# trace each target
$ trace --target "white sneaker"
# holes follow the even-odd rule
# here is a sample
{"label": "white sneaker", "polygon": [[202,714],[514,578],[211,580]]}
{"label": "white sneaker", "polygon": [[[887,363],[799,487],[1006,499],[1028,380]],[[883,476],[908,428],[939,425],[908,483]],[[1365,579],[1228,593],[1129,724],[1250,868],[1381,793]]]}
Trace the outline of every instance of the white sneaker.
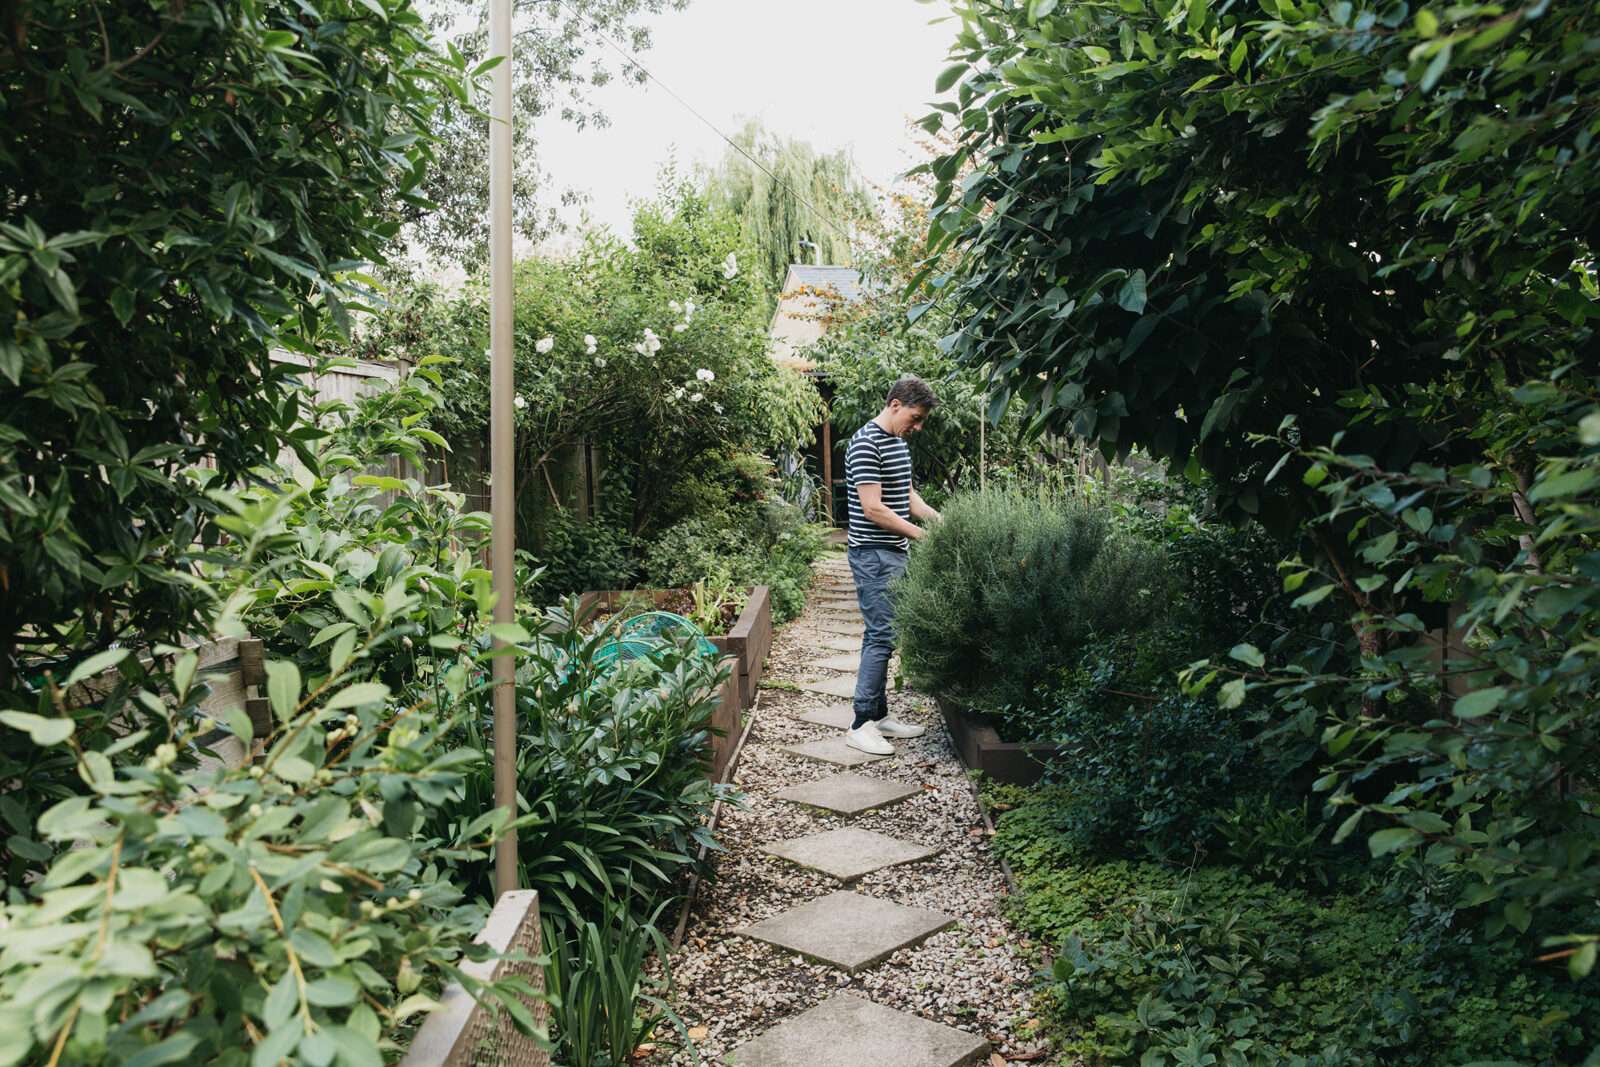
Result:
{"label": "white sneaker", "polygon": [[895,751],[892,745],[887,742],[879,731],[877,723],[869,721],[858,728],[847,730],[845,741],[848,746],[872,755],[893,755]]}
{"label": "white sneaker", "polygon": [[898,738],[913,738],[921,736],[926,732],[923,726],[908,724],[889,718],[876,720],[875,725],[881,735]]}

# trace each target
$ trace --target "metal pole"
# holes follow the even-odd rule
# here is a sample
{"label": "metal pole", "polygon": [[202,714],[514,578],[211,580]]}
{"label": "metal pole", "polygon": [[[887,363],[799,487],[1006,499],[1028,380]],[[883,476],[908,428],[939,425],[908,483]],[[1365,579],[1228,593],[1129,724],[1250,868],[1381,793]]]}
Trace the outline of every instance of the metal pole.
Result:
{"label": "metal pole", "polygon": [[[491,380],[491,494],[493,587],[496,594],[494,618],[497,623],[513,623],[515,608],[514,569],[514,402],[512,264],[512,0],[490,0],[490,56],[505,57],[492,72],[490,140]],[[517,735],[513,656],[505,654],[493,658],[494,760],[495,804],[516,817],[516,757]],[[501,837],[495,850],[496,897],[518,888],[517,836],[512,830]],[[496,637],[495,648],[504,649],[506,644]]]}

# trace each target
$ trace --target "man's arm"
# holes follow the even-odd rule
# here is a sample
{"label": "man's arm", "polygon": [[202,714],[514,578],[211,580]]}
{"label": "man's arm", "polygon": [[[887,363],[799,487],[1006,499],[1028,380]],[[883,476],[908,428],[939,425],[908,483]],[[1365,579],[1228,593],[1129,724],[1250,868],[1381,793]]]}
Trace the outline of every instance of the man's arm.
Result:
{"label": "man's arm", "polygon": [[910,513],[913,518],[920,520],[939,520],[943,517],[938,511],[927,504],[913,487],[909,495]]}
{"label": "man's arm", "polygon": [[[887,531],[916,540],[920,539],[925,535],[921,528],[902,518],[882,502],[882,483],[862,483],[858,482],[856,488],[864,516],[871,522]],[[913,509],[917,505],[913,502]]]}

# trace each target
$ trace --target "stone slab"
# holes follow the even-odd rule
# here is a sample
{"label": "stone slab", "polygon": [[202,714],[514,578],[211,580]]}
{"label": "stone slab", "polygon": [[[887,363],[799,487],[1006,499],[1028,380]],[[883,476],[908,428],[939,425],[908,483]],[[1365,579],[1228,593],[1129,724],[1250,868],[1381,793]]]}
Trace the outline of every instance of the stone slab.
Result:
{"label": "stone slab", "polygon": [[838,637],[825,640],[819,643],[821,648],[838,651],[860,653],[862,646],[861,640],[842,637]]}
{"label": "stone slab", "polygon": [[838,891],[801,905],[735,933],[774,945],[851,973],[873,966],[901,948],[916,944],[955,923],[955,918],[939,912],[900,905],[893,902],[848,891]]}
{"label": "stone slab", "polygon": [[889,756],[869,754],[848,746],[842,736],[838,736],[789,746],[783,746],[783,750],[807,759],[847,767],[859,766],[867,763],[890,758]]}
{"label": "stone slab", "polygon": [[855,677],[820,676],[800,680],[799,687],[803,690],[848,699],[854,697],[856,681]]}
{"label": "stone slab", "polygon": [[727,1060],[738,1067],[966,1067],[983,1061],[991,1049],[981,1037],[873,1003],[850,993],[838,993],[810,1010],[784,1022],[734,1050]]}
{"label": "stone slab", "polygon": [[821,608],[826,610],[859,611],[859,602],[856,598],[840,596],[836,597],[823,596],[817,600],[817,605]]}
{"label": "stone slab", "polygon": [[762,845],[761,851],[809,869],[819,871],[847,884],[880,869],[924,860],[938,853],[941,849],[899,839],[873,831],[851,827],[845,827],[820,832],[792,840]]}
{"label": "stone slab", "polygon": [[814,661],[807,664],[808,668],[823,670],[854,673],[858,670],[860,663],[860,655],[841,654],[841,655]]}
{"label": "stone slab", "polygon": [[810,625],[815,629],[832,634],[846,636],[853,636],[859,639],[864,634],[864,625],[860,622],[853,622],[835,617],[825,617],[812,620]]}
{"label": "stone slab", "polygon": [[834,704],[823,708],[808,710],[798,717],[803,721],[824,726],[848,729],[854,725],[854,708],[848,704]]}
{"label": "stone slab", "polygon": [[847,772],[831,777],[788,787],[775,794],[780,799],[849,816],[879,809],[904,801],[922,792],[920,787]]}

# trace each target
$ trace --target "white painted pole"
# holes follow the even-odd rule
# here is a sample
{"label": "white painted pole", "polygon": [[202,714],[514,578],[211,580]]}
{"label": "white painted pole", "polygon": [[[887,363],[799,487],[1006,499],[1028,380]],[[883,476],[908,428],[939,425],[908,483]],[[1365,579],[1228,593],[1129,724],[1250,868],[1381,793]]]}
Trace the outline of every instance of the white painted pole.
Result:
{"label": "white painted pole", "polygon": [[[490,143],[491,472],[492,566],[495,622],[513,623],[515,608],[514,569],[514,398],[512,264],[512,0],[490,0],[490,57],[505,57],[492,72]],[[492,659],[495,804],[516,817],[516,757],[517,735],[513,656],[506,654]],[[518,888],[517,836],[513,830],[501,837],[495,850],[496,897]],[[504,642],[495,639],[495,648],[505,648]]]}

